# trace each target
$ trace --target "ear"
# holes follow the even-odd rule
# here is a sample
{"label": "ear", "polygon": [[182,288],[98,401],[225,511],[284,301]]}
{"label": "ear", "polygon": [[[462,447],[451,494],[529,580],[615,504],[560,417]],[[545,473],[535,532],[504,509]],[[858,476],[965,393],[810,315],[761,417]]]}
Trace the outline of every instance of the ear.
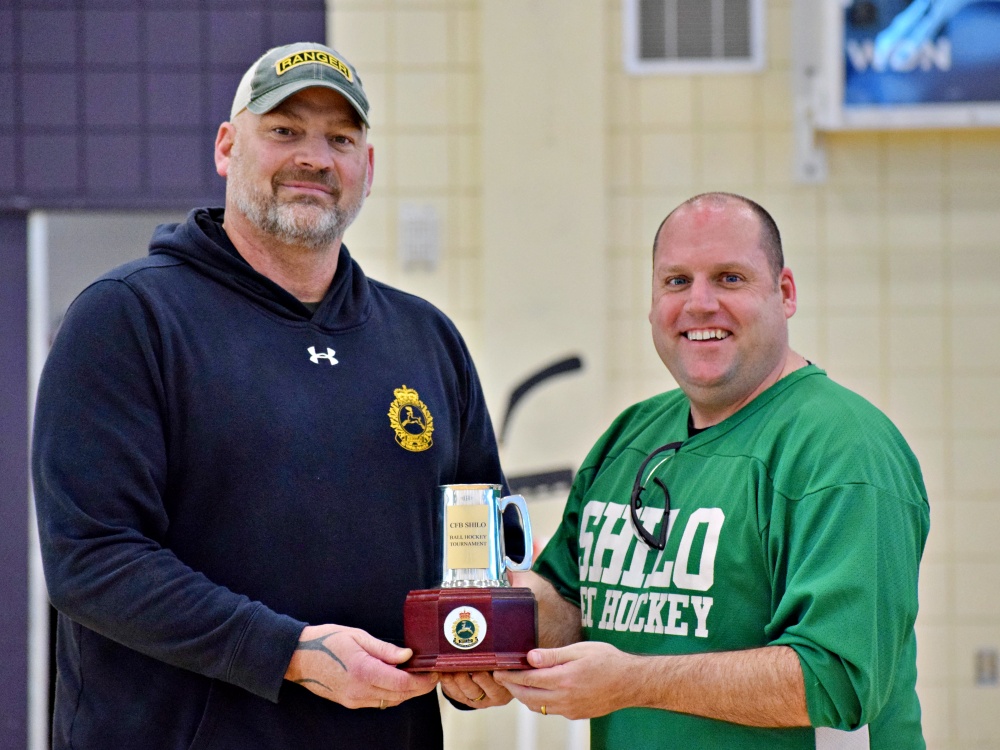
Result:
{"label": "ear", "polygon": [[794,278],[791,270],[787,267],[782,269],[779,279],[779,289],[781,293],[784,312],[786,319],[791,318],[797,310],[797,293]]}
{"label": "ear", "polygon": [[230,122],[225,122],[220,125],[217,135],[214,152],[217,173],[224,178],[228,176],[228,168],[235,137],[235,126]]}
{"label": "ear", "polygon": [[372,144],[366,144],[368,156],[368,168],[367,191],[365,195],[366,199],[370,195],[374,174],[374,150]]}

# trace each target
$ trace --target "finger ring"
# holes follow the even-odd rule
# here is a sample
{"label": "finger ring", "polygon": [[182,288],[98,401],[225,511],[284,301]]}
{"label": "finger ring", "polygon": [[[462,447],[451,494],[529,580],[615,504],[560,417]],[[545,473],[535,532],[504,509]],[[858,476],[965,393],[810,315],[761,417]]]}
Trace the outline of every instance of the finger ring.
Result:
{"label": "finger ring", "polygon": [[379,709],[382,710],[386,708],[386,707],[384,698],[380,700]]}
{"label": "finger ring", "polygon": [[546,705],[541,705],[541,707],[540,711],[542,715],[547,715]]}
{"label": "finger ring", "polygon": [[487,695],[485,689],[480,696],[471,700],[471,702],[478,702],[483,700],[486,696]]}

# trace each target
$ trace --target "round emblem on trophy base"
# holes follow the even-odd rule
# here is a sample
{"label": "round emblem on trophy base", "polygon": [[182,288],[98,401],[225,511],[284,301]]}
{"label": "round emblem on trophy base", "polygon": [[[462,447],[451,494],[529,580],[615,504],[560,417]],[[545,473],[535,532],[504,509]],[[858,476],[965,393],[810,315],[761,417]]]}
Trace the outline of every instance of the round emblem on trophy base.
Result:
{"label": "round emblem on trophy base", "polygon": [[400,667],[409,673],[438,672],[443,673],[530,669],[526,654],[537,646],[537,604],[530,589],[514,587],[492,588],[440,588],[410,591],[403,607],[404,645],[413,651],[413,656]]}
{"label": "round emblem on trophy base", "polygon": [[444,635],[454,647],[464,650],[469,650],[477,647],[485,636],[487,629],[486,619],[478,609],[470,606],[460,606],[452,610],[445,619],[443,625]]}

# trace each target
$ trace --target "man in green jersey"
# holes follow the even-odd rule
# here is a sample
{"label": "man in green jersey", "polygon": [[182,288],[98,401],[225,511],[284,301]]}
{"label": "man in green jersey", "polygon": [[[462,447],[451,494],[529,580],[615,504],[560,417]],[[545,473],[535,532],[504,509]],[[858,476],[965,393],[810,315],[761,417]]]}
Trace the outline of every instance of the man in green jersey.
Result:
{"label": "man in green jersey", "polygon": [[654,347],[680,388],[633,405],[617,418],[588,454],[571,491],[561,525],[521,585],[530,585],[538,596],[541,648],[528,654],[534,670],[495,675],[517,699],[536,712],[591,719],[592,745],[601,748],[715,748],[923,749],[915,666],[918,567],[929,527],[928,505],[918,463],[896,428],[877,408],[834,382],[789,347],[787,320],[796,312],[796,282],[783,261],[779,231],[767,211],[745,197],[715,193],[691,198],[666,217],[654,241],[651,323]]}

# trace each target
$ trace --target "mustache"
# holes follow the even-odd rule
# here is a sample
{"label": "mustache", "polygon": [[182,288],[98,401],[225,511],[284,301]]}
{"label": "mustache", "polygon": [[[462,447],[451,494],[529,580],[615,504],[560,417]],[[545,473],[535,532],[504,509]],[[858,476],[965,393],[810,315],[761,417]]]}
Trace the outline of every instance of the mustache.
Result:
{"label": "mustache", "polygon": [[290,169],[276,173],[272,179],[272,187],[276,191],[279,185],[288,181],[294,182],[311,183],[320,186],[336,197],[340,194],[340,185],[335,176],[327,172],[318,172],[296,169]]}

